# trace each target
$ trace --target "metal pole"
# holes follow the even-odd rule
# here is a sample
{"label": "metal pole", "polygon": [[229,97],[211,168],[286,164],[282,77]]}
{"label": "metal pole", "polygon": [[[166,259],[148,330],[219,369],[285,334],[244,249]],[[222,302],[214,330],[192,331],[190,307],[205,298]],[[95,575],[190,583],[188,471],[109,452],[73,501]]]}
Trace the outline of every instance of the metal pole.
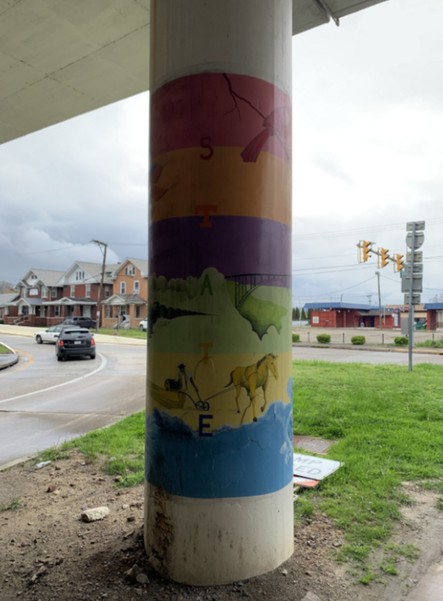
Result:
{"label": "metal pole", "polygon": [[378,294],[379,314],[379,325],[381,331],[382,329],[382,316],[381,301],[381,297],[380,278],[380,272],[378,271],[377,270],[376,274],[378,282]]}
{"label": "metal pole", "polygon": [[413,367],[413,351],[414,321],[413,289],[413,269],[415,257],[416,231],[416,225],[414,222],[412,230],[412,242],[410,252],[410,265],[411,273],[410,271],[409,294],[408,329],[408,371],[412,371]]}

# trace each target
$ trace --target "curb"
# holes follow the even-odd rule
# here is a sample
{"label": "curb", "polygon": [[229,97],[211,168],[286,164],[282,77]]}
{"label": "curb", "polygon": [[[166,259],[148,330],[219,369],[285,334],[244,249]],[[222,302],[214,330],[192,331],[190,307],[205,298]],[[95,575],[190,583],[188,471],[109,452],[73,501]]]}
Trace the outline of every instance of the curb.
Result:
{"label": "curb", "polygon": [[12,460],[2,465],[0,465],[0,472],[5,471],[12,468],[17,466],[18,465],[23,465],[28,462],[35,459],[39,455],[37,454],[33,455],[31,455]]}
{"label": "curb", "polygon": [[[297,347],[304,348],[331,349],[374,352],[399,353],[408,353],[408,347],[390,347],[374,345],[367,345],[365,346],[361,345],[339,344],[340,343],[332,344],[328,344],[300,342],[292,343],[292,348]],[[443,349],[423,348],[413,348],[413,354],[443,355]]]}
{"label": "curb", "polygon": [[9,350],[12,357],[8,355],[0,355],[0,370],[5,369],[14,365],[18,363],[19,359],[19,357],[17,353],[8,345],[3,342],[2,341],[2,346],[3,346]]}

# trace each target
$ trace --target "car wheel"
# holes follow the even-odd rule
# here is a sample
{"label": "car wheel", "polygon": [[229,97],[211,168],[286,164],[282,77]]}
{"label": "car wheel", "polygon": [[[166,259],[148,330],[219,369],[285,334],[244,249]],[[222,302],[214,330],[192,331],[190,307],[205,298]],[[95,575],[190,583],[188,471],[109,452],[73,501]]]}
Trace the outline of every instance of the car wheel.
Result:
{"label": "car wheel", "polygon": [[37,335],[36,337],[36,341],[38,344],[42,344],[42,339],[40,335]]}
{"label": "car wheel", "polygon": [[95,359],[96,357],[96,355],[94,354],[92,355],[90,355],[91,360],[92,359]]}
{"label": "car wheel", "polygon": [[58,361],[62,361],[63,359],[63,357],[59,354],[57,354],[57,359]]}

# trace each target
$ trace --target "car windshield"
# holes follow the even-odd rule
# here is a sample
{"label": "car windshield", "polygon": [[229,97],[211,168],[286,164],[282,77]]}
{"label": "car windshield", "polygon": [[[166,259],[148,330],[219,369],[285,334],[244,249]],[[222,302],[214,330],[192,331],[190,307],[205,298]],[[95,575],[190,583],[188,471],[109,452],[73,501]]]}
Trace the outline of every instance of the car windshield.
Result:
{"label": "car windshield", "polygon": [[64,330],[64,334],[69,335],[71,335],[75,337],[81,337],[87,334],[90,334],[89,330],[85,329],[73,328],[75,329],[66,329]]}

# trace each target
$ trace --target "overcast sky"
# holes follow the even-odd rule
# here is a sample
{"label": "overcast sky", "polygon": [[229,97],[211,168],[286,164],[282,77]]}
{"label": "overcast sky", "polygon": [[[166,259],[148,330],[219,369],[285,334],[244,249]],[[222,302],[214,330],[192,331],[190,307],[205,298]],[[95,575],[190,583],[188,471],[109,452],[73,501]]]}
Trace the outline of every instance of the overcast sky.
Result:
{"label": "overcast sky", "polygon": [[[375,242],[375,248],[386,247],[392,253],[405,253],[406,221],[425,221],[423,302],[443,294],[443,67],[443,0],[391,0],[341,20],[340,28],[331,23],[293,38],[293,100],[294,175],[293,198],[293,305],[301,306],[310,301],[336,301],[378,304],[376,257],[359,265],[356,245],[361,238]],[[148,94],[143,94],[0,146],[0,277],[14,284],[32,267],[66,270],[75,260],[102,261],[100,249],[89,241],[96,238],[107,243],[110,263],[129,257],[147,258],[147,236]],[[403,303],[399,276],[390,266],[380,271],[382,304]]]}

